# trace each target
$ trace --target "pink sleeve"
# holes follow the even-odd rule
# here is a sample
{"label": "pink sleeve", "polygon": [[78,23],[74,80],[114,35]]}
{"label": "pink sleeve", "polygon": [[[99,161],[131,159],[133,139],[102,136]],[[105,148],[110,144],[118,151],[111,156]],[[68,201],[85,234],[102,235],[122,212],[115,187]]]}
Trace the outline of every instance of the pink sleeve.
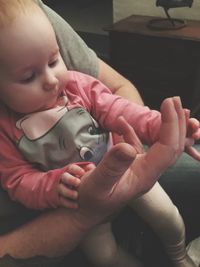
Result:
{"label": "pink sleeve", "polygon": [[16,148],[11,135],[8,136],[4,134],[5,130],[11,132],[13,131],[10,127],[3,130],[0,126],[0,172],[1,186],[7,191],[12,200],[17,201],[29,208],[36,209],[55,208],[58,204],[58,199],[57,186],[59,182],[61,173],[63,173],[64,169],[54,170],[46,172],[42,172],[35,169],[26,161],[23,158],[20,153]]}
{"label": "pink sleeve", "polygon": [[119,96],[113,95],[109,89],[99,81],[87,75],[81,74],[77,80],[77,85],[88,108],[92,115],[101,125],[101,126],[110,131],[118,133],[120,129],[117,129],[115,121],[121,114],[134,129],[142,142],[149,145],[153,143],[158,139],[159,131],[160,131],[161,117],[160,112],[155,110],[151,110],[147,107],[141,106],[125,99]]}

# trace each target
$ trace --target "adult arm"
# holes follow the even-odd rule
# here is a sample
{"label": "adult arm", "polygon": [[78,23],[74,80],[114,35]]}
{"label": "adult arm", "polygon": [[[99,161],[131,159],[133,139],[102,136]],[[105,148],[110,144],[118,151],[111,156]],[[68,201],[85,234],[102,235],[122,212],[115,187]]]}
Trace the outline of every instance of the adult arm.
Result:
{"label": "adult arm", "polygon": [[144,104],[140,95],[138,91],[134,85],[127,79],[120,74],[107,64],[100,59],[99,60],[99,70],[97,78],[103,83],[111,90],[113,94],[116,94],[125,98],[131,101],[142,105]]}

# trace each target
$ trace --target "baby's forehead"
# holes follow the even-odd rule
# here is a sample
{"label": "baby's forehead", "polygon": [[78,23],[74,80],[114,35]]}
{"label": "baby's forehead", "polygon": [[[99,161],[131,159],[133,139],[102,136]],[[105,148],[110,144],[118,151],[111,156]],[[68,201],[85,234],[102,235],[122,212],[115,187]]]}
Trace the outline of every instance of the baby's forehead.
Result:
{"label": "baby's forehead", "polygon": [[49,49],[54,50],[58,47],[56,38],[55,33],[52,26],[46,16],[45,16],[42,11],[30,16],[20,16],[16,21],[16,23],[9,25],[11,26],[0,27],[0,60],[2,59],[7,62],[8,57],[16,57],[15,62],[18,58],[20,63],[24,60],[24,56],[28,57],[29,53],[34,53],[38,50],[44,51],[48,51]]}
{"label": "baby's forehead", "polygon": [[10,0],[4,1],[6,0],[0,0],[0,28],[12,25],[17,18],[19,16],[22,14],[30,14],[41,8],[35,3],[38,1],[30,0]]}

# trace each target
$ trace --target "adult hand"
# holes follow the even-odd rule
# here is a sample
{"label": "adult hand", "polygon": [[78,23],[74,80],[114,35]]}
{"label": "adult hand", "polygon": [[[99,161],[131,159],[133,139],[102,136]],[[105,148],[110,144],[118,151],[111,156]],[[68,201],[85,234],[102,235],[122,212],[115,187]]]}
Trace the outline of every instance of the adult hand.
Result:
{"label": "adult hand", "polygon": [[135,146],[135,137],[131,129],[120,118],[118,122],[124,139],[128,143],[121,143],[114,146],[105,156],[96,169],[82,178],[82,182],[80,188],[80,209],[77,215],[77,222],[79,221],[81,225],[85,224],[87,228],[101,222],[106,218],[127,204],[129,200],[137,197],[150,189],[162,173],[171,165],[175,162],[184,149],[186,134],[186,122],[185,113],[181,104],[180,98],[176,97],[164,100],[161,107],[162,121],[159,140],[145,153],[136,155],[136,151],[133,146]]}

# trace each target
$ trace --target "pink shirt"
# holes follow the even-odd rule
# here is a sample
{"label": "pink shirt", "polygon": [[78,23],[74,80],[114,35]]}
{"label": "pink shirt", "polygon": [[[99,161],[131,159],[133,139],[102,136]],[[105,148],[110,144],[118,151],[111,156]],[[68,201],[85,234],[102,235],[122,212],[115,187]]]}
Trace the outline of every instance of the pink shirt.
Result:
{"label": "pink shirt", "polygon": [[[39,209],[57,207],[59,202],[57,188],[62,173],[67,170],[67,164],[43,171],[36,167],[33,163],[26,160],[19,149],[21,143],[24,135],[30,140],[34,140],[43,135],[67,112],[76,110],[80,108],[88,113],[100,124],[101,128],[111,132],[117,132],[118,130],[115,121],[121,114],[134,129],[142,142],[149,145],[153,143],[157,140],[160,128],[161,120],[160,112],[150,110],[148,107],[144,107],[133,103],[118,96],[112,95],[109,89],[99,81],[92,77],[75,71],[69,71],[69,79],[65,89],[62,93],[62,96],[58,100],[57,106],[50,110],[32,114],[28,116],[15,113],[2,104],[0,106],[0,163],[0,169],[1,185],[9,194],[12,199],[21,203],[30,208]],[[55,112],[58,108],[61,113]],[[24,120],[27,116],[30,119]],[[63,95],[65,100],[63,103]]]}

